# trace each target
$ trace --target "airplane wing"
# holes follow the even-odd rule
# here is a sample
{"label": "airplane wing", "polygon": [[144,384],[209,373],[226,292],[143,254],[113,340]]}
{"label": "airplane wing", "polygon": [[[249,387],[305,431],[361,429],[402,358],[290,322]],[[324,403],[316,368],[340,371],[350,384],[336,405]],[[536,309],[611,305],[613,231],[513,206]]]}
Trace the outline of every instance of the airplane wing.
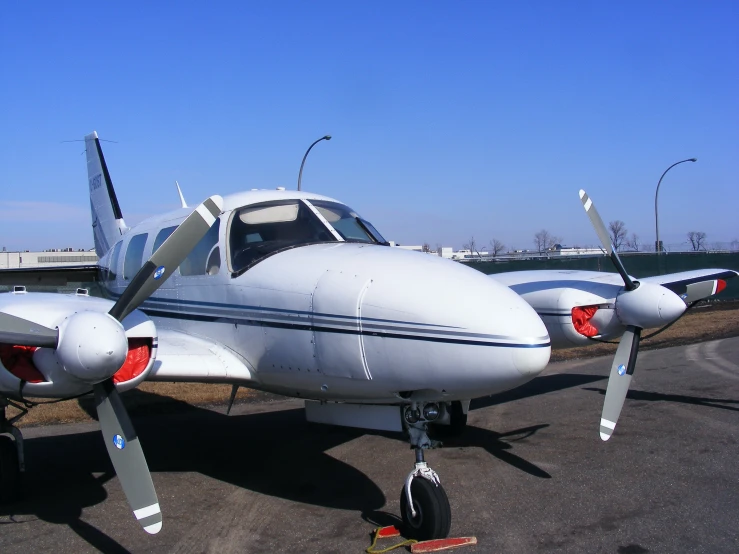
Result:
{"label": "airplane wing", "polygon": [[158,347],[157,358],[146,380],[153,381],[221,383],[233,384],[240,382],[247,386],[254,384],[254,370],[247,360],[226,346],[210,340],[206,340],[176,330],[158,329]]}
{"label": "airplane wing", "polygon": [[719,293],[726,287],[726,280],[737,277],[738,273],[732,270],[714,269],[702,269],[645,278],[641,280],[661,285],[671,290],[680,296],[688,303],[706,298]]}
{"label": "airplane wing", "polygon": [[623,302],[617,310],[617,304],[624,289],[622,277],[618,273],[574,270],[546,270],[513,272],[494,274],[489,276],[508,286],[526,300],[538,313],[547,327],[554,347],[560,348],[593,344],[592,339],[611,340],[619,338],[634,319],[639,319],[640,327],[646,328],[661,327],[680,315],[667,317],[662,302],[673,293],[681,298],[686,305],[718,294],[725,288],[728,280],[739,276],[736,271],[716,268],[689,271],[642,278],[633,280],[647,285],[642,287],[641,298],[626,294],[621,302],[629,297],[629,303]]}

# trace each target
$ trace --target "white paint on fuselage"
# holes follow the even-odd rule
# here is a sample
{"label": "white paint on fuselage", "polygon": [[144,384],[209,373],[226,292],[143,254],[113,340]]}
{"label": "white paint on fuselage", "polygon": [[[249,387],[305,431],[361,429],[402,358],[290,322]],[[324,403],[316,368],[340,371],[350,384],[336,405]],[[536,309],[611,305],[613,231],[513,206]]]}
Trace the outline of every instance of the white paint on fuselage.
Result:
{"label": "white paint on fuselage", "polygon": [[[172,329],[218,342],[242,356],[255,369],[253,387],[298,397],[365,402],[399,402],[398,394],[424,390],[425,397],[452,400],[483,396],[516,387],[537,375],[548,363],[550,348],[546,329],[532,308],[515,293],[474,270],[440,258],[373,244],[334,242],[300,246],[268,256],[237,277],[230,272],[226,237],[230,211],[252,203],[282,198],[330,198],[286,191],[256,191],[225,197],[219,237],[221,264],[219,274],[182,277],[177,270],[166,284],[141,306],[161,329]],[[157,230],[175,224],[192,210],[180,208],[170,214],[145,221],[126,235],[121,260],[129,237],[144,232],[150,233],[143,257],[149,257]],[[117,280],[106,283],[112,293],[119,294],[127,287],[119,268]]]}

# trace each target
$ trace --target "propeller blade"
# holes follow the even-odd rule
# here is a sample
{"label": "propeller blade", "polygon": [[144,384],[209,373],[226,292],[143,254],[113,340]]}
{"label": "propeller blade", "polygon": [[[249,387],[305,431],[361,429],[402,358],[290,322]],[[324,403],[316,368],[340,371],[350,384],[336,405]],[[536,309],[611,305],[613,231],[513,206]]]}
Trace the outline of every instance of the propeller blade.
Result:
{"label": "propeller blade", "polygon": [[0,313],[0,343],[53,348],[56,348],[58,341],[58,330],[49,328],[19,317],[4,313]]}
{"label": "propeller blade", "polygon": [[626,291],[634,290],[637,286],[631,279],[627,273],[623,264],[613,246],[608,232],[592,201],[584,190],[580,189],[579,194],[585,210],[598,236],[603,247],[606,251],[614,265],[624,281]]}
{"label": "propeller blade", "polygon": [[600,425],[600,436],[603,441],[607,441],[612,435],[621,412],[631,381],[637,358],[642,328],[628,326],[621,339],[614,358],[607,387]]}
{"label": "propeller blade", "polygon": [[214,195],[204,201],[186,218],[142,267],[108,313],[120,322],[160,287],[186,258],[213,225],[222,211],[223,205],[223,200],[219,195]]}
{"label": "propeller blade", "polygon": [[100,424],[107,450],[129,504],[136,518],[147,533],[156,534],[162,529],[162,515],[147,463],[134,428],[112,380],[112,378],[93,386],[95,401]]}

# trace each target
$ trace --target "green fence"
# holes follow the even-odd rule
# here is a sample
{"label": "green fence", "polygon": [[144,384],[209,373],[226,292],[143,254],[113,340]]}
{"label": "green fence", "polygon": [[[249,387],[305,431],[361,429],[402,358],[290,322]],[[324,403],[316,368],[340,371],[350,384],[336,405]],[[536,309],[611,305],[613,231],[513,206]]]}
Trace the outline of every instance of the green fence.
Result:
{"label": "green fence", "polygon": [[[739,271],[739,253],[670,253],[658,255],[654,254],[626,253],[620,255],[628,273],[636,278],[705,268],[727,269]],[[490,262],[465,262],[465,264],[486,274],[492,274],[512,271],[569,269],[594,271],[615,272],[615,268],[608,257],[602,256],[576,257],[565,256],[553,256],[548,259],[509,260]],[[715,300],[739,300],[739,278],[728,280],[726,289]]]}

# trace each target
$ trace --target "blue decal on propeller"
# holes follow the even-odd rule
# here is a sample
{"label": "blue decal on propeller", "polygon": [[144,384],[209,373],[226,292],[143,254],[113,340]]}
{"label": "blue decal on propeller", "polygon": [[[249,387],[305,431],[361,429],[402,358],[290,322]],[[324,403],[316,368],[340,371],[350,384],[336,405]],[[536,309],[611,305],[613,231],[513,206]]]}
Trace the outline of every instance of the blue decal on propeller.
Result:
{"label": "blue decal on propeller", "polygon": [[618,373],[621,377],[622,376],[626,373],[626,369],[625,365],[622,364],[618,366]]}
{"label": "blue decal on propeller", "polygon": [[116,448],[120,450],[121,450],[125,448],[126,442],[124,438],[120,435],[116,434],[113,438],[113,443]]}
{"label": "blue decal on propeller", "polygon": [[165,267],[163,266],[159,266],[155,271],[153,275],[155,280],[157,280],[162,277],[162,276],[165,272]]}

